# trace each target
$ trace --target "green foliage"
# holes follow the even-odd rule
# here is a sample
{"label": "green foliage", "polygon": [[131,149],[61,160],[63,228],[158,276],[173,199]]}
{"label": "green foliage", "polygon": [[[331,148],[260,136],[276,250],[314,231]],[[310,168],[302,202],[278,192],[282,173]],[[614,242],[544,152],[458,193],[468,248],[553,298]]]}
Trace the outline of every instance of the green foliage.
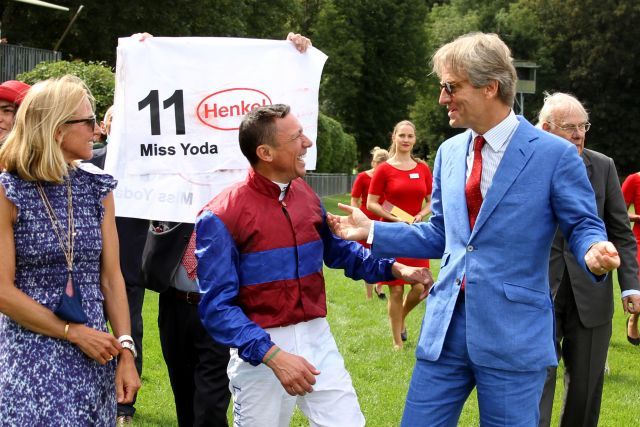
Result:
{"label": "green foliage", "polygon": [[318,119],[317,156],[316,172],[323,173],[351,173],[352,169],[355,165],[357,153],[357,149],[354,137],[346,133],[339,122],[321,113]]}
{"label": "green foliage", "polygon": [[408,115],[408,107],[415,99],[416,81],[422,78],[422,65],[425,61],[423,21],[427,9],[424,0],[405,1],[383,0],[363,2],[354,2],[350,0],[334,0],[325,2],[320,12],[314,31],[314,43],[330,56],[325,68],[321,89],[322,110],[339,120],[356,139],[361,159],[368,158],[371,147],[388,145],[388,135],[394,124]]}
{"label": "green foliage", "polygon": [[60,77],[64,75],[69,74],[76,76],[83,80],[89,88],[96,101],[96,115],[102,118],[108,107],[112,105],[115,85],[115,78],[114,74],[108,66],[103,62],[90,62],[86,63],[78,60],[74,61],[42,62],[30,71],[19,75],[18,79],[27,83],[33,84],[39,81],[54,77]]}

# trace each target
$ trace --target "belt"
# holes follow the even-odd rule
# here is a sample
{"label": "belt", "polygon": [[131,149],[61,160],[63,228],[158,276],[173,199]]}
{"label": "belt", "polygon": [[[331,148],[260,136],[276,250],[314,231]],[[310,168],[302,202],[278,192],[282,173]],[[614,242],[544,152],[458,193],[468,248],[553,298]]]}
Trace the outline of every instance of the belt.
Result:
{"label": "belt", "polygon": [[193,305],[198,305],[200,301],[202,294],[198,292],[192,291],[182,291],[170,286],[169,291],[173,293],[174,297],[179,300],[184,301],[188,304]]}

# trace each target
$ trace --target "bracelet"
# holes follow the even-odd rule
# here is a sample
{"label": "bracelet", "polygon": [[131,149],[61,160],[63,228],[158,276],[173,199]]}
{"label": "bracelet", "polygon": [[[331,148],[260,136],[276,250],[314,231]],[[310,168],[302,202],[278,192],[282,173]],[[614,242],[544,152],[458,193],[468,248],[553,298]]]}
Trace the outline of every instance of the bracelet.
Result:
{"label": "bracelet", "polygon": [[269,361],[271,361],[278,352],[280,352],[281,349],[279,347],[275,349],[263,363],[266,365]]}
{"label": "bracelet", "polygon": [[134,342],[133,338],[129,335],[122,335],[118,337],[118,340],[120,344],[121,344],[128,341],[132,343],[134,343]]}
{"label": "bracelet", "polygon": [[67,321],[65,325],[63,339],[66,340],[68,340],[68,332],[70,327],[70,323],[68,322]]}

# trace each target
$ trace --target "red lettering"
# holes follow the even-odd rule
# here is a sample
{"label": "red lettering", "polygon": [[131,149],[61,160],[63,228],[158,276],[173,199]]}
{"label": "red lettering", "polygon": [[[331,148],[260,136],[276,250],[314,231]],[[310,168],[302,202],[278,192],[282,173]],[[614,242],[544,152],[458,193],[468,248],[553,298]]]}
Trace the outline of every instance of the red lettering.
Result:
{"label": "red lettering", "polygon": [[222,117],[227,117],[229,112],[229,108],[225,106],[221,106],[223,107],[220,107],[218,111],[219,111],[219,116]]}
{"label": "red lettering", "polygon": [[[239,116],[240,114],[240,106],[238,105],[231,105],[230,108],[230,116]],[[234,112],[235,110],[235,114]]]}
{"label": "red lettering", "polygon": [[214,102],[213,107],[214,108],[209,108],[209,106],[205,103],[203,108],[204,110],[204,114],[205,118],[209,118],[209,113],[212,113],[213,117],[217,117],[217,106]]}
{"label": "red lettering", "polygon": [[250,104],[245,104],[244,100],[243,99],[241,103],[242,107],[242,115],[243,115],[247,114],[250,110]]}

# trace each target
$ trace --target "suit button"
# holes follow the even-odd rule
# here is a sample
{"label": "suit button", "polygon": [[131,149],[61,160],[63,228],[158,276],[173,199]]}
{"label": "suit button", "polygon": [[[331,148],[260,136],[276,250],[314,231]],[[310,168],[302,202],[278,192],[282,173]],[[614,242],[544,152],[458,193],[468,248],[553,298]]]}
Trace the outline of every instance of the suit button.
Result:
{"label": "suit button", "polygon": [[467,247],[467,251],[470,252],[471,252],[475,249],[474,248],[472,245],[468,245]]}
{"label": "suit button", "polygon": [[462,281],[458,278],[456,278],[455,283],[457,285],[459,285],[461,282]]}

